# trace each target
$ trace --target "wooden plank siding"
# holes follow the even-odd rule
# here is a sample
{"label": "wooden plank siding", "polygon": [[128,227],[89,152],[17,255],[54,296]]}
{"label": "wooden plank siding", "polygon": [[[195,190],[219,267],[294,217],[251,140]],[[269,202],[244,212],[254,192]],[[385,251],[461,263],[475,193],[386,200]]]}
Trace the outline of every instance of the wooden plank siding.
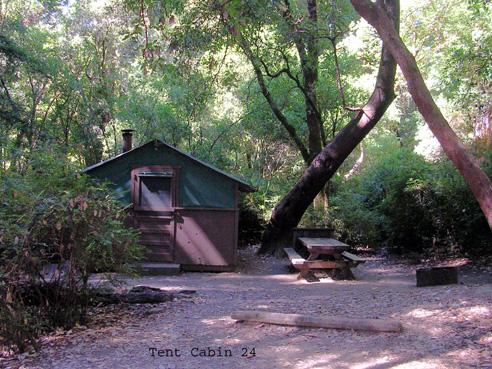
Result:
{"label": "wooden plank siding", "polygon": [[175,263],[182,264],[184,269],[197,269],[188,267],[195,266],[204,266],[227,267],[232,270],[237,263],[237,231],[236,233],[238,209],[217,209],[195,208],[182,208],[177,210],[176,231],[176,240]]}

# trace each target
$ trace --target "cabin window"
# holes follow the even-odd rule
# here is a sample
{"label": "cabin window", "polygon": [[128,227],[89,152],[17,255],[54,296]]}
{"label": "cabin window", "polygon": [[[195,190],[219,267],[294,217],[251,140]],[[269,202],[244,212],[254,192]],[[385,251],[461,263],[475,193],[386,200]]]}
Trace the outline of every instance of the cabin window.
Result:
{"label": "cabin window", "polygon": [[140,208],[155,209],[169,208],[172,207],[171,177],[159,176],[146,175],[144,176],[139,176],[140,185],[139,188],[139,197],[138,204]]}
{"label": "cabin window", "polygon": [[177,177],[176,172],[179,168],[178,167],[162,166],[147,166],[134,168],[131,172],[132,182],[132,200],[134,205],[134,209],[138,211],[167,211],[176,206],[176,185]]}

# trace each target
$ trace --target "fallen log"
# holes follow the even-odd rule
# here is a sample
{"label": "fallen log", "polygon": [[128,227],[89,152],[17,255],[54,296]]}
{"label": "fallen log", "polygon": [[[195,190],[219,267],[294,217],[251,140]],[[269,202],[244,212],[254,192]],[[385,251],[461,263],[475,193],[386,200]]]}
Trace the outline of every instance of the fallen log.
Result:
{"label": "fallen log", "polygon": [[360,330],[364,330],[380,332],[401,332],[403,328],[400,322],[394,320],[380,319],[358,319],[338,317],[326,317],[312,316],[297,314],[289,314],[253,311],[240,311],[232,314],[230,318],[240,321],[253,321],[271,324],[320,328],[343,329]]}
{"label": "fallen log", "polygon": [[143,304],[150,303],[158,303],[171,301],[175,298],[175,294],[167,291],[163,291],[157,288],[145,286],[138,286],[126,291],[118,293],[111,290],[107,291],[106,290],[94,291],[91,297],[92,303],[99,304],[97,303],[108,304],[128,303],[130,304],[139,303]]}
{"label": "fallen log", "polygon": [[171,292],[162,290],[158,288],[146,286],[136,286],[122,293],[118,293],[102,290],[92,294],[92,303],[114,304],[123,303],[133,304],[137,303],[142,304],[152,304],[170,301],[183,296],[195,293],[193,290],[184,290]]}
{"label": "fallen log", "polygon": [[[82,304],[97,305],[102,304],[102,305],[126,303],[129,304],[153,304],[171,301],[196,293],[196,290],[180,290],[168,291],[153,287],[147,286],[136,286],[126,290],[117,291],[114,287],[84,289],[76,290],[70,289],[63,285],[55,283],[33,284],[29,284],[25,283],[17,286],[15,291],[20,297],[24,304],[30,306],[36,306],[56,303],[61,300],[66,299],[74,299]],[[6,299],[6,289],[0,287],[0,298]]]}

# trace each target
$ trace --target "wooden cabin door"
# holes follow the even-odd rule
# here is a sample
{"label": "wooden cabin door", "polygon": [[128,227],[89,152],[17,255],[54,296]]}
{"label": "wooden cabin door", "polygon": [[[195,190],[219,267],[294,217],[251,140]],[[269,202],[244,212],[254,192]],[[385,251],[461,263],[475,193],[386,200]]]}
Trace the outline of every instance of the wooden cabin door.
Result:
{"label": "wooden cabin door", "polygon": [[134,208],[136,225],[140,232],[140,244],[147,248],[146,260],[149,262],[174,262],[175,234],[175,218],[174,214],[175,198],[175,173],[173,169],[165,166],[149,166],[137,168],[132,171],[132,193]]}

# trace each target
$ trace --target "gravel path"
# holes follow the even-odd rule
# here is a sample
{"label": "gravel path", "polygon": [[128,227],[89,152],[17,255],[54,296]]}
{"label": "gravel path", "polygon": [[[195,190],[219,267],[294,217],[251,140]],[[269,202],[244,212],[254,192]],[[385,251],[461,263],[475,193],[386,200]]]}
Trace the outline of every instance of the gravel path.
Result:
{"label": "gravel path", "polygon": [[[492,368],[492,277],[484,272],[466,275],[460,285],[416,288],[413,268],[381,261],[371,261],[354,269],[358,281],[322,281],[318,283],[299,281],[287,271],[284,263],[273,259],[264,258],[255,261],[255,268],[246,267],[249,273],[188,273],[178,276],[147,277],[130,283],[154,286],[169,290],[180,289],[192,289],[198,291],[195,297],[144,308],[150,312],[140,319],[124,320],[104,328],[89,328],[66,336],[62,342],[45,343],[39,354],[24,357],[13,367],[27,369],[40,368],[81,369],[90,368],[113,369],[241,369],[282,369],[348,368],[359,369],[409,368]],[[251,323],[238,323],[229,318],[232,311],[254,309],[291,313],[298,313],[370,318],[392,318],[400,320],[404,326],[404,332],[397,334],[288,327]],[[208,347],[215,351],[216,357],[192,357],[203,348],[208,353]],[[151,348],[167,350],[168,357],[159,357],[156,349],[152,357]],[[224,356],[230,352],[232,356],[218,357],[219,346]]]}

